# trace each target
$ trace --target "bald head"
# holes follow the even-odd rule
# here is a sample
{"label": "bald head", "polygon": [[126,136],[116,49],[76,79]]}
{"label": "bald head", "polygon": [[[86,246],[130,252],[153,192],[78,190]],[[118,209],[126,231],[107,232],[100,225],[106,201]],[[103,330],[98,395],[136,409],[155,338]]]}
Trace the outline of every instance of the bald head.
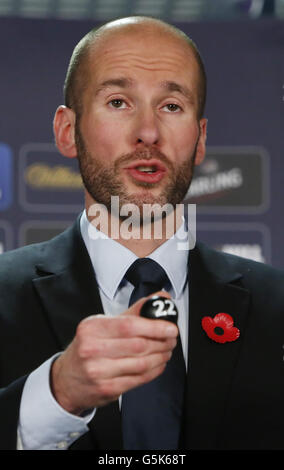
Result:
{"label": "bald head", "polygon": [[83,110],[83,95],[88,86],[89,72],[89,64],[90,52],[94,52],[108,40],[114,40],[118,36],[127,34],[130,36],[136,34],[144,35],[151,34],[156,36],[167,37],[180,41],[181,46],[188,48],[190,53],[194,55],[198,68],[197,99],[198,103],[197,116],[200,120],[204,113],[206,97],[206,75],[203,63],[199,52],[193,41],[183,32],[177,28],[161,20],[147,17],[135,16],[112,21],[103,25],[99,28],[94,28],[82,38],[75,48],[71,57],[65,81],[64,88],[65,105],[74,110],[77,116],[80,116]]}

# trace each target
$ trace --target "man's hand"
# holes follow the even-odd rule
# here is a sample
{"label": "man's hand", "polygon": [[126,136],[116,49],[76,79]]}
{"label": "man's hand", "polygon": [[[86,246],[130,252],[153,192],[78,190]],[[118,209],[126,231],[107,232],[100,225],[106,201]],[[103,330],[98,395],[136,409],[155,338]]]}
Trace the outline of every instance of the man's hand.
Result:
{"label": "man's hand", "polygon": [[[139,300],[121,315],[114,317],[99,315],[90,316],[83,320],[78,326],[75,337],[63,354],[54,362],[51,373],[51,385],[54,396],[60,405],[69,412],[78,415],[86,410],[104,405],[116,399],[124,392],[154,379],[163,372],[175,346],[178,332],[177,326],[164,320],[151,320],[139,316],[140,309],[148,297]],[[169,293],[159,292],[154,294],[170,298]]]}

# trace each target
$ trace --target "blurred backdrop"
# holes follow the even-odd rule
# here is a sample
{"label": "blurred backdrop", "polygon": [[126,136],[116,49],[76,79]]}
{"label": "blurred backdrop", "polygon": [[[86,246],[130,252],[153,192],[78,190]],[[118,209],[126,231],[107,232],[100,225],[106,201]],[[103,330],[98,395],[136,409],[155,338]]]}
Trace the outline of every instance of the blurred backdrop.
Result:
{"label": "blurred backdrop", "polygon": [[206,66],[208,78],[208,97],[206,111],[208,122],[208,139],[207,158],[197,170],[190,190],[184,201],[197,204],[197,231],[199,239],[221,250],[233,253],[284,268],[284,254],[282,243],[284,228],[283,212],[284,186],[284,62],[284,0],[0,0],[0,57],[1,63],[0,112],[0,252],[50,238],[72,223],[83,208],[83,191],[76,160],[63,158],[55,149],[52,128],[52,120],[57,106],[63,103],[63,82],[72,50],[81,37],[93,27],[118,17],[139,14],[161,18],[174,24],[186,32],[197,43]]}

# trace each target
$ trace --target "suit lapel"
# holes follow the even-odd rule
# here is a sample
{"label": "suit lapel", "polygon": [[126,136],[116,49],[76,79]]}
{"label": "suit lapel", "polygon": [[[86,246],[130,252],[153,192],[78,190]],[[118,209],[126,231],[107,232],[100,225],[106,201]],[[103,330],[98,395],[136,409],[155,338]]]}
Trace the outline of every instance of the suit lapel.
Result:
{"label": "suit lapel", "polygon": [[45,313],[57,339],[59,349],[65,348],[74,336],[78,323],[85,317],[92,314],[104,313],[93,269],[86,249],[80,234],[78,224],[78,220],[75,225],[65,232],[48,243],[43,251],[42,262],[37,265],[37,269],[38,277],[33,280],[34,286],[41,300]]}
{"label": "suit lapel", "polygon": [[79,322],[85,317],[92,314],[102,312],[102,308],[100,304],[100,300],[93,298],[94,284],[92,291],[87,291],[86,286],[82,286],[79,290],[80,284],[73,278],[71,270],[67,270],[61,273],[47,276],[33,280],[35,287],[41,299],[42,303],[50,324],[56,337],[59,349],[65,349],[74,336]]}
{"label": "suit lapel", "polygon": [[[203,246],[199,247],[190,252],[189,283],[189,349],[188,354],[189,360],[185,416],[186,420],[185,435],[185,447],[192,449],[216,449],[222,436],[222,423],[233,378],[243,340],[250,293],[242,287],[241,282],[242,275],[234,269],[217,253]],[[202,328],[201,321],[204,316],[214,316],[220,312],[227,313],[233,317],[235,326],[240,329],[240,336],[238,340],[222,344],[215,342],[209,338]]]}

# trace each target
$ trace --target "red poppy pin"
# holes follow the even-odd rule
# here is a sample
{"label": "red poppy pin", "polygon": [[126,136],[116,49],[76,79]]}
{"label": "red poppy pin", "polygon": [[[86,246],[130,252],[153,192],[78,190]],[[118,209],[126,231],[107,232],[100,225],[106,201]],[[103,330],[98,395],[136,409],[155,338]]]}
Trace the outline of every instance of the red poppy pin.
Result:
{"label": "red poppy pin", "polygon": [[233,318],[229,315],[225,313],[217,313],[214,318],[210,317],[203,317],[202,322],[202,327],[208,336],[210,338],[216,342],[221,343],[231,342],[237,340],[240,335],[239,329],[233,326],[234,324]]}

